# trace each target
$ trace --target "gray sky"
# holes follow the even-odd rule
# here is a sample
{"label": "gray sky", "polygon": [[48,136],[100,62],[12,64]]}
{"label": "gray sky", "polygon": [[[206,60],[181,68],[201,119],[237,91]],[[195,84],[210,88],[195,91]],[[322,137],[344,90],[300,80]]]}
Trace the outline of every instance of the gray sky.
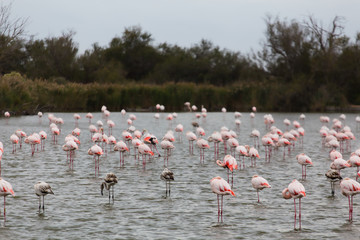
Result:
{"label": "gray sky", "polygon": [[210,40],[214,45],[234,51],[239,51],[244,54],[250,53],[251,49],[260,50],[260,41],[264,39],[265,24],[264,19],[267,14],[289,20],[294,19],[301,21],[311,15],[327,27],[336,16],[341,16],[345,18],[344,26],[346,35],[354,41],[356,32],[360,31],[360,0],[300,0],[296,1],[290,0],[125,0],[2,0],[5,4],[12,2],[12,17],[28,17],[29,19],[26,29],[29,34],[41,39],[51,36],[59,37],[63,31],[72,30],[76,32],[74,39],[79,45],[79,52],[83,53],[86,49],[90,49],[92,44],[96,42],[101,46],[107,46],[113,37],[122,35],[125,27],[141,26],[143,30],[151,34],[155,44],[166,42],[170,44],[176,44],[182,47],[189,47],[200,42],[201,39]]}

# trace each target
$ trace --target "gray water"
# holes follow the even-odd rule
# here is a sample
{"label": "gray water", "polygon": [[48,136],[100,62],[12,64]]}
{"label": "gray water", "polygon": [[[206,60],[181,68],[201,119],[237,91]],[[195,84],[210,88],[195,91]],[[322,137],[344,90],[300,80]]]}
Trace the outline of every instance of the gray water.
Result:
{"label": "gray water", "polygon": [[[209,180],[216,176],[227,178],[226,171],[215,164],[212,144],[210,149],[205,151],[205,164],[200,164],[198,150],[194,147],[194,155],[188,154],[188,141],[179,142],[178,138],[174,144],[176,148],[169,160],[169,168],[174,172],[175,180],[171,186],[171,198],[165,198],[165,183],[159,179],[164,166],[163,158],[157,157],[148,161],[145,168],[134,160],[133,152],[125,158],[125,167],[119,168],[119,153],[111,152],[100,158],[100,176],[95,176],[93,158],[86,153],[93,144],[89,140],[88,121],[82,112],[79,122],[81,144],[74,159],[74,171],[70,170],[66,161],[66,154],[61,147],[67,134],[76,128],[72,113],[53,113],[58,117],[64,118],[64,123],[58,144],[52,143],[46,113],[40,124],[37,116],[11,117],[7,124],[4,118],[0,119],[0,137],[5,149],[2,160],[2,177],[12,184],[16,197],[6,197],[6,222],[0,216],[0,239],[212,239],[358,239],[360,235],[360,217],[359,196],[354,197],[354,220],[351,224],[348,220],[348,199],[341,194],[337,183],[335,197],[331,197],[330,184],[324,175],[329,168],[330,162],[327,149],[321,147],[319,114],[306,114],[306,120],[302,124],[305,130],[304,147],[297,145],[294,151],[283,160],[281,150],[275,153],[269,164],[264,162],[264,148],[260,147],[259,151],[261,158],[255,167],[251,168],[249,159],[246,163],[246,170],[235,170],[233,190],[237,196],[224,196],[224,223],[217,223],[217,198],[210,188]],[[153,113],[135,113],[137,118],[133,125],[140,130],[146,129],[161,139],[168,129],[173,129],[179,123],[184,125],[184,140],[186,131],[194,130],[190,122],[195,120],[194,113],[179,113],[177,118],[170,122],[164,119],[168,113],[161,113],[161,119],[155,121]],[[29,134],[43,130],[49,133],[44,152],[40,151],[31,156],[30,145],[25,145],[13,155],[9,138],[18,128]],[[302,199],[302,230],[293,230],[294,210],[293,201],[282,199],[281,192],[295,178],[301,181],[305,187],[307,196]],[[207,118],[198,120],[208,136],[215,130],[219,131],[222,126],[235,130],[234,113],[208,113]],[[253,128],[257,128],[263,135],[267,132],[263,120],[264,113],[257,113],[253,123],[247,113],[243,113],[238,142],[242,145],[254,143],[249,135]],[[101,197],[100,186],[103,177],[109,172],[114,172],[118,177],[119,181],[115,188],[115,202],[109,204],[106,191]],[[55,195],[45,196],[45,212],[38,212],[38,198],[34,193],[33,185],[40,180],[46,181],[51,185]],[[256,191],[251,187],[251,177],[257,174],[268,180],[272,188],[261,191],[260,195],[261,203],[257,203]],[[306,181],[301,180],[301,167],[294,157],[302,151],[313,159],[314,167],[308,168]],[[112,112],[109,118],[116,123],[113,134],[118,141],[121,137],[121,132],[128,127],[125,118],[119,113]],[[300,113],[272,113],[276,126],[284,131],[283,119],[298,120]],[[358,139],[360,133],[356,131],[355,114],[347,114],[346,125],[350,126]],[[341,175],[355,178],[356,172],[355,168],[343,169]],[[106,121],[101,118],[101,113],[94,113],[93,123],[102,119],[107,133]],[[352,151],[359,147],[359,141],[352,141]],[[327,114],[331,118],[338,118],[340,114]],[[344,154],[344,159],[349,159],[350,152]],[[225,155],[221,152],[221,158]]]}

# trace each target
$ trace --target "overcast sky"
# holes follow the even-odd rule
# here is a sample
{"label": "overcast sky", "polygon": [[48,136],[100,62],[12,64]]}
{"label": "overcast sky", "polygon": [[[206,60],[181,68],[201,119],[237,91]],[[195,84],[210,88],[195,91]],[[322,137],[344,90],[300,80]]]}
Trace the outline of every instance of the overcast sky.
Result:
{"label": "overcast sky", "polygon": [[300,0],[296,1],[290,0],[0,0],[6,4],[12,2],[11,17],[25,17],[29,19],[26,28],[29,35],[33,35],[37,38],[42,39],[50,36],[59,37],[63,31],[72,30],[76,32],[74,39],[79,45],[79,52],[83,53],[86,49],[90,49],[93,43],[97,43],[101,46],[107,46],[113,37],[121,35],[126,27],[141,26],[143,30],[151,34],[154,40],[154,44],[166,42],[170,44],[176,44],[182,47],[189,47],[200,42],[201,39],[210,40],[214,45],[234,51],[238,51],[244,54],[250,53],[251,49],[260,50],[260,41],[264,39],[265,24],[264,19],[267,14],[289,20],[294,19],[302,21],[311,15],[327,27],[336,16],[341,16],[345,18],[344,26],[346,35],[353,41],[356,33],[360,30],[360,0]]}

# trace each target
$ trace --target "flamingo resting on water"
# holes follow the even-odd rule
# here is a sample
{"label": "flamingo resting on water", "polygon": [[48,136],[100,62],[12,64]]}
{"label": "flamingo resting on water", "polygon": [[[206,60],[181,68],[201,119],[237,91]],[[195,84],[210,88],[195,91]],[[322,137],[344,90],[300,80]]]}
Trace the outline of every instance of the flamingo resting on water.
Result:
{"label": "flamingo resting on water", "polygon": [[301,229],[301,198],[306,196],[305,189],[303,185],[298,181],[295,178],[288,186],[288,187],[283,190],[282,193],[283,198],[288,199],[293,198],[294,200],[295,215],[294,216],[294,229],[296,229],[296,220],[297,216],[296,205],[296,199],[299,199],[299,229]]}

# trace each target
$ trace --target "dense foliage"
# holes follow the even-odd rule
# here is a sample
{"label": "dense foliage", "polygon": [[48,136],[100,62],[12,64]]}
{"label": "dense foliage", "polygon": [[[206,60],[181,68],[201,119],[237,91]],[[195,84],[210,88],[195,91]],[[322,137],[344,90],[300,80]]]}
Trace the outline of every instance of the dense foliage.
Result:
{"label": "dense foliage", "polygon": [[95,44],[82,54],[78,54],[78,44],[73,41],[74,32],[65,32],[61,36],[42,39],[11,37],[5,32],[0,32],[0,56],[1,86],[0,105],[1,109],[11,109],[33,111],[43,108],[61,111],[85,111],[96,110],[104,104],[114,111],[122,108],[147,109],[158,103],[166,103],[168,110],[181,110],[186,100],[199,105],[203,104],[210,110],[219,110],[223,105],[230,110],[247,111],[252,104],[264,111],[325,111],[332,107],[347,109],[351,105],[360,104],[360,95],[356,93],[360,83],[360,33],[353,42],[343,34],[342,18],[335,17],[330,27],[325,28],[311,17],[304,22],[282,20],[268,16],[265,21],[267,27],[261,51],[247,55],[219,48],[209,41],[203,40],[189,48],[163,43],[154,46],[152,35],[137,26],[126,28],[120,37],[114,37],[106,47]]}

